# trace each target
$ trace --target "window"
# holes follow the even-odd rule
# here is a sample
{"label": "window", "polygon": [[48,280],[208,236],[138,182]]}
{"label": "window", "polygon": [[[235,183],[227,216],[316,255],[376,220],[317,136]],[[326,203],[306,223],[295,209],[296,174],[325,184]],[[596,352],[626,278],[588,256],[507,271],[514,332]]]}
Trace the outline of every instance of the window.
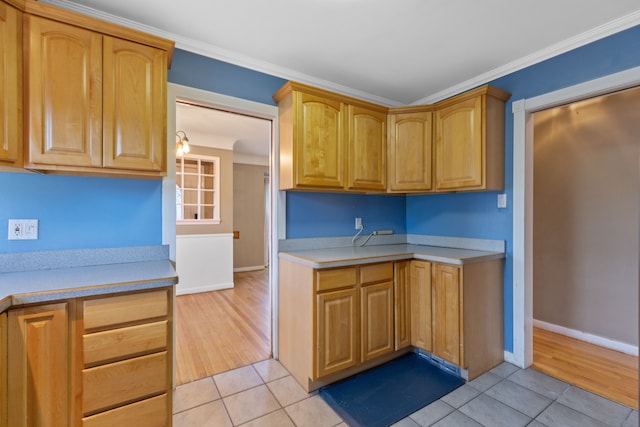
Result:
{"label": "window", "polygon": [[219,192],[220,158],[216,156],[194,155],[184,155],[183,157],[176,159],[176,219],[179,224],[220,224]]}

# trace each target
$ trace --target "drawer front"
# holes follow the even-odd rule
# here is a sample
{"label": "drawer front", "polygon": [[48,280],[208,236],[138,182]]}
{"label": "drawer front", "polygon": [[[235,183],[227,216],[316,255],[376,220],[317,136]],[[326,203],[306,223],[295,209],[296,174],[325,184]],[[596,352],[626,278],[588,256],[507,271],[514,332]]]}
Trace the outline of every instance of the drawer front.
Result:
{"label": "drawer front", "polygon": [[167,320],[88,334],[83,335],[83,361],[85,365],[93,365],[119,359],[165,350],[167,346],[167,340],[168,332],[167,327],[168,323]]}
{"label": "drawer front", "polygon": [[147,292],[87,300],[83,302],[84,329],[89,330],[99,328],[105,328],[117,325],[138,322],[147,319],[166,317],[168,313],[168,303],[169,299],[167,289]]}
{"label": "drawer front", "polygon": [[152,395],[167,392],[169,386],[167,376],[168,370],[167,352],[162,352],[155,354],[139,357],[83,370],[82,375],[82,383],[83,389],[82,402],[83,414],[91,414],[138,399],[142,399]]}
{"label": "drawer front", "polygon": [[324,291],[346,287],[355,286],[357,281],[356,267],[350,267],[348,268],[317,270],[316,273],[316,292]]}
{"label": "drawer front", "polygon": [[366,284],[387,281],[393,281],[393,262],[386,262],[377,264],[363,265],[360,268],[360,284]]}
{"label": "drawer front", "polygon": [[168,421],[169,412],[168,405],[168,397],[166,393],[155,397],[111,410],[88,417],[83,418],[82,423],[82,427],[105,427],[122,426],[149,427],[166,426],[171,424]]}

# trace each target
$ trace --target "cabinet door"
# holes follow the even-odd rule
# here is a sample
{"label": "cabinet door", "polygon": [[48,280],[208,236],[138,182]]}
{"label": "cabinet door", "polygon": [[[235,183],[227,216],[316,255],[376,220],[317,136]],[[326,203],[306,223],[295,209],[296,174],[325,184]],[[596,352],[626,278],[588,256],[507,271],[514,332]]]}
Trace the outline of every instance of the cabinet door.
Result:
{"label": "cabinet door", "polygon": [[359,363],[358,344],[358,336],[357,299],[356,288],[325,293],[317,295],[317,349],[318,353],[316,371],[316,379],[354,366]]}
{"label": "cabinet door", "polygon": [[344,169],[345,107],[343,103],[308,94],[296,92],[294,134],[294,171],[297,186],[340,189],[344,187]]}
{"label": "cabinet door", "polygon": [[34,16],[25,15],[25,38],[27,42],[25,49],[25,96],[27,144],[28,155],[26,160],[28,164],[49,165],[51,169],[56,165],[84,167],[98,167],[102,165],[102,97],[101,86],[102,60],[102,36],[87,30]]}
{"label": "cabinet door", "polygon": [[394,349],[394,322],[393,299],[393,282],[390,281],[361,287],[361,335],[362,363],[385,354],[392,352]]}
{"label": "cabinet door", "polygon": [[483,186],[483,168],[484,158],[482,124],[482,96],[477,96],[436,111],[435,126],[436,144],[435,148],[436,156],[436,190],[452,190],[479,187]]}
{"label": "cabinet door", "polygon": [[111,168],[162,172],[166,169],[165,162],[166,140],[165,128],[166,116],[166,54],[162,50],[115,38],[104,36],[104,74],[103,78],[104,94],[104,118],[103,122],[104,150],[104,166]]}
{"label": "cabinet door", "polygon": [[8,360],[8,386],[9,390],[8,403],[8,424],[13,427],[24,426],[69,426],[69,336],[67,324],[67,303],[58,303],[19,309],[10,310],[8,316],[9,355]]}
{"label": "cabinet door", "polygon": [[432,351],[432,302],[431,263],[426,261],[416,260],[410,261],[411,323],[411,345],[427,351]]}
{"label": "cabinet door", "polygon": [[348,188],[358,190],[379,190],[384,191],[386,187],[386,114],[360,107],[350,105],[348,109],[349,122],[348,183]]}
{"label": "cabinet door", "polygon": [[460,307],[461,307],[460,268],[451,265],[439,264],[434,264],[432,281],[433,315],[433,354],[461,367],[462,362],[460,357],[462,344]]}
{"label": "cabinet door", "polygon": [[20,167],[22,166],[22,85],[22,27],[21,12],[5,3],[0,3],[0,47],[0,165]]}
{"label": "cabinet door", "polygon": [[402,113],[389,115],[389,189],[393,191],[428,191],[432,189],[432,112],[426,112]]}
{"label": "cabinet door", "polygon": [[410,276],[410,261],[399,261],[394,264],[394,318],[395,340],[395,351],[411,345],[411,308],[410,303],[411,299]]}

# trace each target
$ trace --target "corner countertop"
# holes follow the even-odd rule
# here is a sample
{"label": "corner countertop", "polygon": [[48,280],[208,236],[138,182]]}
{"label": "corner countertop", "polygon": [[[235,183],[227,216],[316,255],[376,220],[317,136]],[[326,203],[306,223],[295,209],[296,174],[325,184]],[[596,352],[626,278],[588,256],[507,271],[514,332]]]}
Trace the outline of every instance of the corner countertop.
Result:
{"label": "corner countertop", "polygon": [[168,250],[163,247],[141,247],[135,248],[60,251],[19,254],[0,254],[0,312],[14,306],[35,303],[40,303],[71,298],[102,295],[176,285],[178,279],[177,274],[168,256]]}
{"label": "corner countertop", "polygon": [[418,259],[460,265],[501,259],[505,258],[505,253],[465,249],[409,244],[388,244],[390,245],[357,246],[307,250],[280,252],[280,257],[314,268],[328,268],[370,263],[411,259]]}

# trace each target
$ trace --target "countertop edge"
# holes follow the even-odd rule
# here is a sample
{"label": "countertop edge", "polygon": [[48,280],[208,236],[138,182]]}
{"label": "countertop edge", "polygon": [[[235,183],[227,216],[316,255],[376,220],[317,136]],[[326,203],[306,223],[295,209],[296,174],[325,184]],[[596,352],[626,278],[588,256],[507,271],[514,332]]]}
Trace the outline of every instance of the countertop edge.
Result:
{"label": "countertop edge", "polygon": [[[279,257],[285,259],[313,268],[319,269],[341,267],[359,264],[367,264],[380,262],[416,259],[458,265],[462,265],[504,259],[507,255],[503,252],[485,252],[478,256],[477,251],[469,251],[475,254],[468,257],[451,257],[432,254],[428,253],[429,248],[444,249],[452,249],[450,248],[430,247],[426,246],[419,251],[412,250],[400,251],[391,254],[344,258],[327,261],[315,261],[309,257],[304,257],[303,251],[285,252],[280,252]],[[467,251],[466,249],[458,249],[461,251]],[[325,249],[324,251],[331,251],[331,249]],[[415,245],[406,245],[410,247]]]}

